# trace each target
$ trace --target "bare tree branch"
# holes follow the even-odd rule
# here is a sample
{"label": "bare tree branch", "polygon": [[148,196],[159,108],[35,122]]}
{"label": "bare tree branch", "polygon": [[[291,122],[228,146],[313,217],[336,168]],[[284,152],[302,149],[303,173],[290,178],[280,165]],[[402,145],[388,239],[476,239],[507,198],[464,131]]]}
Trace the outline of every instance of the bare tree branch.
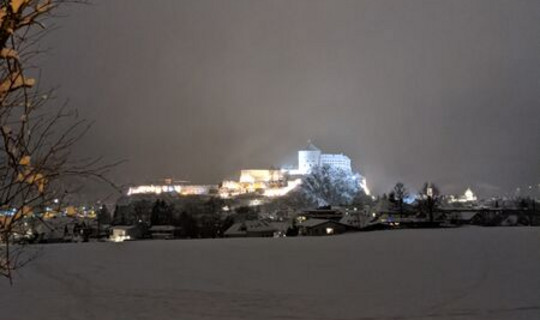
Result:
{"label": "bare tree branch", "polygon": [[26,252],[24,245],[17,243],[17,236],[28,231],[27,223],[30,217],[47,226],[41,215],[44,208],[67,191],[60,187],[65,179],[76,177],[88,178],[103,181],[117,189],[119,189],[105,177],[108,171],[119,163],[105,164],[101,158],[83,159],[73,159],[71,150],[89,130],[93,122],[78,118],[76,111],[68,109],[66,103],[56,110],[51,108],[50,103],[54,101],[54,90],[43,90],[39,84],[41,76],[38,67],[33,64],[33,59],[47,52],[39,47],[41,40],[51,29],[45,22],[58,15],[57,8],[72,3],[87,3],[86,1],[68,0],[0,0],[0,211],[0,274],[12,281],[13,271],[32,261],[36,256]]}

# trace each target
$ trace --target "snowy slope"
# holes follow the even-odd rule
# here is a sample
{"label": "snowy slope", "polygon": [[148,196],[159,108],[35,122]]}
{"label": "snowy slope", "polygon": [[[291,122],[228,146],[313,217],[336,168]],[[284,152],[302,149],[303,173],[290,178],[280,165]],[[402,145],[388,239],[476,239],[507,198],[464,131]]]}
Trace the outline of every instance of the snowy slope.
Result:
{"label": "snowy slope", "polygon": [[187,240],[114,243],[59,244],[45,246],[41,257],[18,275],[12,288],[0,281],[0,319],[296,319],[540,319],[540,228],[487,228],[467,227],[458,229],[384,231],[315,238]]}

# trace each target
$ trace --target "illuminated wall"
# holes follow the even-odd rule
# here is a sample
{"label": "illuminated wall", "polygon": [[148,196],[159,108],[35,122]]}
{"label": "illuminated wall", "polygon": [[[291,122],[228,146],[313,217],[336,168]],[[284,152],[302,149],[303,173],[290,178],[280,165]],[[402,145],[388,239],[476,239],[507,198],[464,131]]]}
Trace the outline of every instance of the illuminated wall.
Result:
{"label": "illuminated wall", "polygon": [[311,172],[312,168],[320,165],[320,161],[321,151],[319,150],[302,150],[298,152],[298,174],[307,174]]}
{"label": "illuminated wall", "polygon": [[314,145],[310,144],[307,150],[300,150],[298,153],[298,170],[292,170],[291,173],[303,175],[311,172],[312,168],[319,166],[327,165],[333,168],[338,168],[349,172],[352,171],[351,163],[351,159],[347,156],[343,154],[324,154],[317,148]]}
{"label": "illuminated wall", "polygon": [[133,186],[128,189],[127,195],[144,194],[153,194],[170,193],[174,193],[184,195],[203,195],[208,194],[212,188],[217,188],[217,186],[209,185],[141,185],[139,186]]}
{"label": "illuminated wall", "polygon": [[272,170],[262,170],[256,169],[258,170],[241,170],[240,179],[240,183],[267,182],[276,182],[284,179],[284,171],[280,170],[270,169]]}
{"label": "illuminated wall", "polygon": [[330,167],[337,168],[344,170],[349,172],[352,171],[351,162],[350,158],[347,156],[343,154],[322,154],[320,157],[320,165],[329,165]]}

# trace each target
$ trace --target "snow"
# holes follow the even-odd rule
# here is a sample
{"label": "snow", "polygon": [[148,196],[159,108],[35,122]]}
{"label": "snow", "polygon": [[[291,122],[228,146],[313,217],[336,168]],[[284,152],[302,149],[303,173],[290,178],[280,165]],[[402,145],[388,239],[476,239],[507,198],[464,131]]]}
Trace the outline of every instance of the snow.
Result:
{"label": "snow", "polygon": [[456,229],[401,230],[347,234],[333,237],[254,238],[160,241],[140,241],[120,243],[53,244],[44,246],[41,255],[17,275],[14,286],[10,288],[7,281],[0,282],[0,319],[306,319],[540,319],[540,228],[524,227],[464,227]]}

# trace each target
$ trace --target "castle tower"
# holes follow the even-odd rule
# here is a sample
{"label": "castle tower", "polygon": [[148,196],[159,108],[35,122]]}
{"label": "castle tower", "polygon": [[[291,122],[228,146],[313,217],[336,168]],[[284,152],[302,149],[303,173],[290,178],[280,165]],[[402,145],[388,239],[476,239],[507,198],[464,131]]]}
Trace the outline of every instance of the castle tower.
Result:
{"label": "castle tower", "polygon": [[298,170],[300,174],[306,174],[310,172],[312,168],[320,165],[321,150],[312,144],[311,141],[308,141],[308,145],[305,149],[298,151]]}

